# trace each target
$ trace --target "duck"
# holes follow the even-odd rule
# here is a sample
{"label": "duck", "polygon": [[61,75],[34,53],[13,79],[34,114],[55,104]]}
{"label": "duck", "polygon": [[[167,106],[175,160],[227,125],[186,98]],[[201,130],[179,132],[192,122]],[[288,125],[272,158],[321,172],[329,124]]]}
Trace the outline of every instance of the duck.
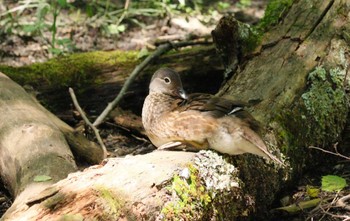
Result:
{"label": "duck", "polygon": [[270,159],[282,165],[282,161],[268,151],[267,147],[260,135],[261,131],[261,126],[259,122],[253,118],[251,114],[245,110],[247,104],[241,101],[237,101],[226,97],[219,97],[211,94],[197,93],[187,94],[184,90],[180,76],[175,70],[168,68],[161,68],[154,73],[149,85],[149,93],[145,99],[142,110],[142,123],[146,133],[151,142],[159,149],[179,149],[193,151],[206,150],[211,149],[225,154],[236,155],[248,153],[253,154]]}

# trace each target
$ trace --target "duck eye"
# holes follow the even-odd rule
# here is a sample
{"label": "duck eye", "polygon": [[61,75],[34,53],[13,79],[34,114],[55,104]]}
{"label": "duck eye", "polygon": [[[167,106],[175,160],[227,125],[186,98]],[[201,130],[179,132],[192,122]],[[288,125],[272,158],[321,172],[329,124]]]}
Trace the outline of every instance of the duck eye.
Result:
{"label": "duck eye", "polygon": [[164,81],[166,84],[170,84],[171,81],[169,77],[165,77],[164,80]]}

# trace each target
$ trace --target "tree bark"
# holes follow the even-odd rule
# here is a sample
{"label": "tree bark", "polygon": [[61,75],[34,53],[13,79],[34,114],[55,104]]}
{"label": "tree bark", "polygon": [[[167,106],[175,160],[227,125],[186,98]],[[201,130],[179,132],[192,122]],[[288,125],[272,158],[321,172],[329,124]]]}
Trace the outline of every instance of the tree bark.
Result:
{"label": "tree bark", "polygon": [[[282,170],[280,174],[267,175],[265,169],[256,164],[240,164],[241,178],[246,185],[247,191],[254,196],[259,205],[269,205],[275,192],[300,175],[306,166],[310,168],[322,163],[328,157],[309,149],[308,146],[317,146],[332,149],[334,143],[340,140],[340,136],[344,128],[349,110],[346,91],[349,86],[348,72],[350,60],[349,36],[350,30],[349,21],[350,23],[349,4],[345,1],[294,1],[290,8],[284,11],[284,17],[279,18],[279,24],[273,27],[264,35],[260,46],[252,53],[246,56],[245,63],[241,64],[234,76],[220,89],[219,95],[226,95],[255,104],[252,109],[253,115],[266,127],[265,138],[271,150],[280,151],[291,167]],[[226,25],[223,36],[230,38]],[[225,41],[221,40],[220,48],[224,47]],[[260,190],[257,183],[264,187]],[[219,29],[213,32],[223,33]],[[259,206],[260,209],[265,210],[264,206]]]}

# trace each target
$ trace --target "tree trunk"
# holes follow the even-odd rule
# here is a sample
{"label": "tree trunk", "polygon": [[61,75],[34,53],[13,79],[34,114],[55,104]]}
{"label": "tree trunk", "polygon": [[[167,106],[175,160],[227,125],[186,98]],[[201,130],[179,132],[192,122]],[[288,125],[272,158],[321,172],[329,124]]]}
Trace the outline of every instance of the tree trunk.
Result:
{"label": "tree trunk", "polygon": [[[317,146],[329,149],[333,148],[333,144],[338,141],[344,128],[349,110],[345,88],[349,87],[349,80],[348,73],[350,57],[349,37],[350,29],[350,18],[348,1],[319,1],[294,1],[289,9],[284,9],[284,17],[278,19],[279,24],[273,27],[264,35],[260,47],[252,53],[240,60],[245,60],[231,79],[220,90],[219,95],[229,95],[235,98],[254,104],[252,111],[254,116],[263,123],[266,129],[265,138],[271,150],[281,151],[291,166],[279,174],[268,175],[264,168],[256,164],[240,164],[239,168],[248,192],[252,194],[258,202],[259,208],[265,210],[260,205],[269,205],[275,192],[299,175],[306,166],[311,167],[329,157],[310,151],[309,146]],[[231,41],[230,33],[230,18],[224,18],[217,27],[213,34],[219,37],[225,37],[227,41]],[[218,48],[222,49],[225,45],[225,40],[220,39]],[[222,55],[232,56],[229,52]],[[224,60],[235,60],[230,57]],[[230,62],[226,67],[231,67]],[[282,179],[283,175],[288,180]],[[263,188],[259,189],[260,184]],[[315,158],[319,159],[318,163]]]}
{"label": "tree trunk", "polygon": [[183,152],[165,152],[159,151],[149,154],[109,160],[106,164],[74,174],[54,185],[36,197],[24,203],[25,209],[14,211],[13,220],[22,216],[27,220],[50,220],[54,218],[113,220],[238,220],[252,213],[261,217],[273,200],[277,192],[300,173],[315,154],[307,148],[311,145],[326,147],[336,141],[344,128],[348,111],[347,96],[344,89],[349,83],[346,76],[349,62],[350,24],[349,4],[344,0],[332,1],[301,0],[295,1],[281,12],[275,14],[284,16],[275,20],[279,23],[264,35],[260,47],[249,55],[246,51],[236,54],[242,48],[229,44],[225,48],[225,36],[227,41],[237,36],[230,36],[233,32],[230,28],[230,19],[224,18],[214,32],[214,37],[219,34],[223,39],[218,47],[223,52],[235,51],[235,53],[222,53],[223,56],[238,56],[225,58],[227,69],[236,70],[233,76],[220,90],[219,95],[228,95],[254,104],[252,109],[253,115],[265,125],[266,131],[264,137],[272,152],[283,157],[287,166],[280,168],[256,156],[248,155],[223,158],[212,151],[202,151],[198,154]]}
{"label": "tree trunk", "polygon": [[267,137],[269,141],[276,140],[279,148],[291,159],[293,166],[299,168],[307,157],[295,156],[311,152],[306,148],[311,145],[326,146],[339,140],[339,136],[344,128],[348,111],[348,104],[345,89],[349,84],[348,70],[349,58],[349,35],[350,31],[349,4],[345,1],[296,1],[279,24],[265,34],[259,51],[240,69],[220,91],[221,95],[225,94],[257,104],[253,107],[254,114],[270,130],[266,132],[272,132],[274,139]]}

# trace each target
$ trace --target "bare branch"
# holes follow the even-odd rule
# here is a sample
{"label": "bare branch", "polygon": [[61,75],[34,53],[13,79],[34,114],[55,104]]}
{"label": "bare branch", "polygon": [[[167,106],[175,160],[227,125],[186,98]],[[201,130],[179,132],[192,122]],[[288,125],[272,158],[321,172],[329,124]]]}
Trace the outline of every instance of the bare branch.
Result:
{"label": "bare branch", "polygon": [[174,48],[184,47],[187,46],[199,44],[206,44],[209,42],[205,41],[203,42],[189,41],[185,42],[170,43],[170,42],[161,45],[151,54],[144,60],[138,65],[137,65],[124,84],[116,98],[111,102],[110,102],[104,110],[97,118],[93,124],[96,127],[102,123],[103,121],[107,116],[119,102],[123,97],[129,87],[133,81],[146,66],[156,58],[170,50]]}
{"label": "bare branch", "polygon": [[338,156],[347,160],[350,160],[350,157],[348,157],[339,153],[337,149],[337,144],[339,143],[334,144],[334,146],[335,152],[330,151],[317,147],[313,146],[309,146],[310,149],[316,149],[326,153],[331,154],[337,156]]}
{"label": "bare branch", "polygon": [[80,106],[78,102],[73,89],[71,88],[69,88],[69,92],[70,94],[74,105],[77,110],[81,115],[86,124],[93,130],[98,141],[103,151],[103,158],[105,159],[107,156],[107,151],[105,146],[99,134],[98,130],[89,120],[86,116],[84,112]]}

